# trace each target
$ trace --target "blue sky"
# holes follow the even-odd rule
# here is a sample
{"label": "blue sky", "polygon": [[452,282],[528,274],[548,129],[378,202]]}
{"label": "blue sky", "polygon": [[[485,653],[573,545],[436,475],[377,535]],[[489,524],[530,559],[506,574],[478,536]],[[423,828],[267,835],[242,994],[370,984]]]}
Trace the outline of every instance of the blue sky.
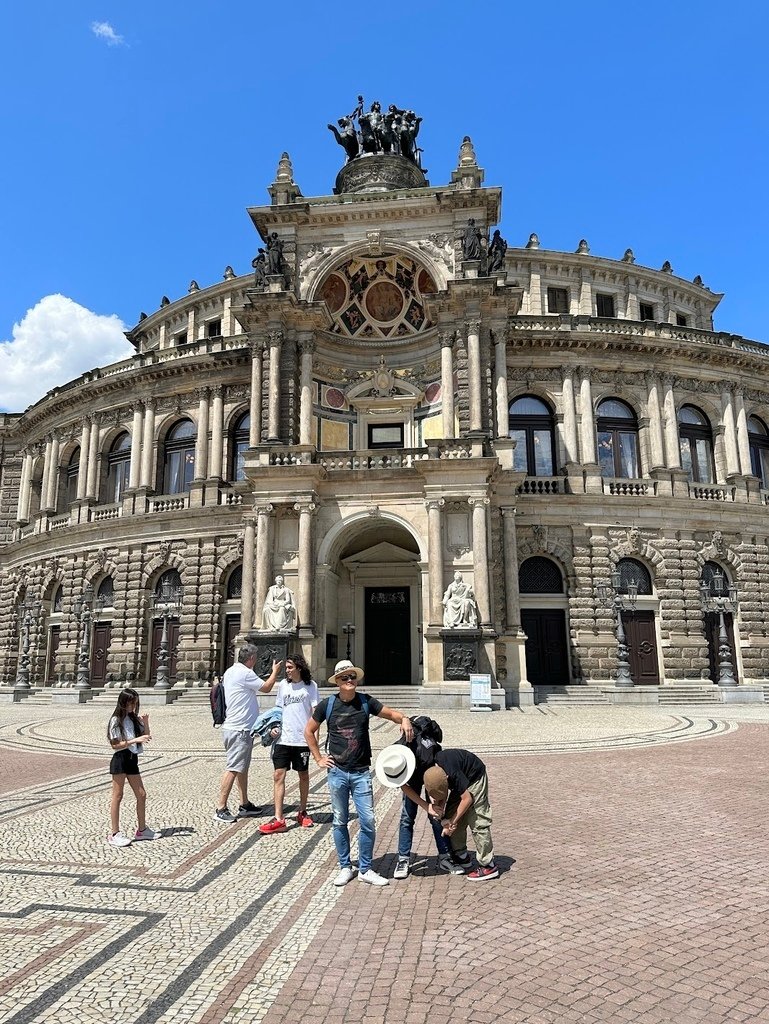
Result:
{"label": "blue sky", "polygon": [[26,1],[0,11],[3,157],[0,163],[0,409],[20,410],[50,387],[124,354],[121,331],[158,307],[161,296],[180,297],[194,277],[202,287],[220,280],[226,264],[245,274],[258,244],[244,207],[269,201],[266,191],[283,149],[291,154],[296,179],[305,195],[328,194],[343,157],[325,125],[354,108],[356,95],[413,108],[424,118],[420,140],[432,184],[447,183],[463,136],[471,135],[488,183],[504,187],[501,231],[511,245],[522,245],[534,230],[546,248],[573,250],[584,236],[596,255],[619,258],[629,245],[641,264],[659,268],[666,259],[684,279],[700,274],[709,288],[727,293],[716,315],[716,328],[769,342],[765,281],[769,272],[767,181],[767,6],[753,2],[551,2],[546,4],[430,2],[394,6],[196,2]]}

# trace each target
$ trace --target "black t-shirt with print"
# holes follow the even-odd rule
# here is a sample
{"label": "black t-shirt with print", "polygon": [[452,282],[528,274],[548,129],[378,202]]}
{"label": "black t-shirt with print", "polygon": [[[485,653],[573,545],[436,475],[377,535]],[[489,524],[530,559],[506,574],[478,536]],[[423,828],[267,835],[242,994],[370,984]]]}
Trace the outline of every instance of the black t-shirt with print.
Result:
{"label": "black t-shirt with print", "polygon": [[[370,717],[378,715],[384,706],[377,698],[357,692],[351,702],[345,702],[336,694],[330,720],[326,722],[328,731],[328,752],[333,758],[337,766],[347,771],[357,771],[369,768],[371,764],[371,750],[368,718],[363,709],[362,696],[366,697]],[[326,720],[328,698],[324,698],[315,708],[312,716],[319,724]]]}
{"label": "black t-shirt with print", "polygon": [[448,778],[449,791],[458,798],[468,789],[469,785],[482,779],[486,772],[486,766],[475,754],[465,749],[456,748],[440,750],[435,756],[435,764],[442,768]]}

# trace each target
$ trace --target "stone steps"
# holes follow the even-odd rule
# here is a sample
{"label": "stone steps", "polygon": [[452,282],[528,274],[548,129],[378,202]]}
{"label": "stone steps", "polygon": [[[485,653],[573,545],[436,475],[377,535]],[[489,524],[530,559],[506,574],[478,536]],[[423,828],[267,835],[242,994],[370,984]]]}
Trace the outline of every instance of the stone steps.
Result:
{"label": "stone steps", "polygon": [[695,684],[674,684],[659,687],[658,694],[659,705],[681,704],[718,705],[722,703],[720,689],[710,684],[701,685]]}
{"label": "stone steps", "polygon": [[589,685],[570,685],[566,686],[535,686],[535,693],[536,703],[541,704],[571,706],[578,706],[595,705],[608,706],[610,702],[600,686]]}

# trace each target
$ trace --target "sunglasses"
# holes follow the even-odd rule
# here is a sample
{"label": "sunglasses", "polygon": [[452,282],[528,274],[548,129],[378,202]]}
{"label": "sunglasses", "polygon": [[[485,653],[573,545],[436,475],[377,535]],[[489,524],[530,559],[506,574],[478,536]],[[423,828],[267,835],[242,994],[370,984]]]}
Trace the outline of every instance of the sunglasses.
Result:
{"label": "sunglasses", "polygon": [[357,674],[343,674],[345,675],[340,675],[336,677],[338,681],[342,682],[346,682],[357,681]]}

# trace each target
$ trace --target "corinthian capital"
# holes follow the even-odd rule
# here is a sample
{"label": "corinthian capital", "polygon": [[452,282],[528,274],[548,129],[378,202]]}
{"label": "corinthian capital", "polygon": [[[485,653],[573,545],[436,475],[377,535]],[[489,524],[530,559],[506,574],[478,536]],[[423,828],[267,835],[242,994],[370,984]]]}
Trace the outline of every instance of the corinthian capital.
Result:
{"label": "corinthian capital", "polygon": [[284,333],[282,329],[276,329],[268,332],[268,342],[271,349],[282,344],[284,337]]}
{"label": "corinthian capital", "polygon": [[311,355],[315,350],[315,342],[313,338],[309,337],[299,339],[298,346],[302,356]]}
{"label": "corinthian capital", "polygon": [[465,321],[465,325],[468,335],[474,334],[475,335],[479,335],[481,326],[481,321],[480,317],[472,317],[474,318],[469,318]]}
{"label": "corinthian capital", "polygon": [[454,344],[456,332],[452,330],[450,331],[444,331],[439,333],[439,341],[441,348],[452,348]]}

